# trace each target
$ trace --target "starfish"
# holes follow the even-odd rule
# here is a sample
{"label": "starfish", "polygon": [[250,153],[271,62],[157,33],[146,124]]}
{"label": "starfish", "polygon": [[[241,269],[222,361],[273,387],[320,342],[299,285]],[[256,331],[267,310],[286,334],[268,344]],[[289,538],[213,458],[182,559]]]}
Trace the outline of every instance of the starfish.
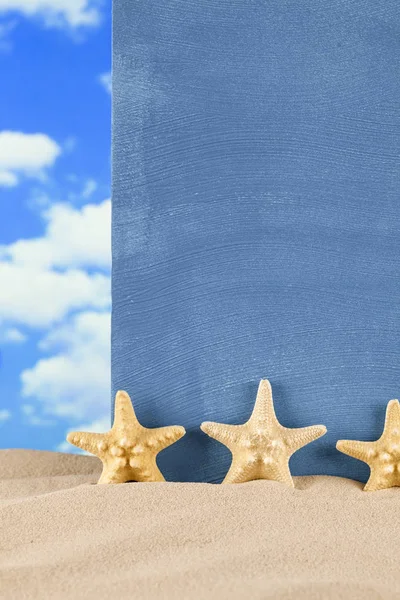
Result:
{"label": "starfish", "polygon": [[294,452],[325,434],[327,430],[325,426],[321,425],[299,428],[286,428],[279,423],[275,414],[273,403],[271,386],[269,380],[260,380],[255,405],[249,420],[241,425],[232,425],[209,422],[203,422],[200,427],[206,434],[224,444],[232,453],[232,464],[222,483],[241,483],[258,479],[264,479],[278,481],[294,487],[289,467],[289,459]]}
{"label": "starfish", "polygon": [[156,428],[147,428],[141,425],[137,419],[131,400],[127,392],[118,390],[115,401],[115,414],[112,429],[105,433],[70,432],[67,437],[68,442],[95,455],[100,458],[103,464],[103,470],[98,483],[122,483],[130,481],[146,482],[165,481],[163,476],[156,463],[156,455],[161,451],[180,439],[185,433],[185,429],[180,426],[171,426]]}
{"label": "starfish", "polygon": [[386,410],[386,414],[384,428],[382,435],[377,441],[371,441],[339,440],[336,446],[339,451],[364,462],[368,464],[370,468],[370,476],[364,488],[364,491],[373,491],[400,486],[400,405],[397,399],[389,400]]}

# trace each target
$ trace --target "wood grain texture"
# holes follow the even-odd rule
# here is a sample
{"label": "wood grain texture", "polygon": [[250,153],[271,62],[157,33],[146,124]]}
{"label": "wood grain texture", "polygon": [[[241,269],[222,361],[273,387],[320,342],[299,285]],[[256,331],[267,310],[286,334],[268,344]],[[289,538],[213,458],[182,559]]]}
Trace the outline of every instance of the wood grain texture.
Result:
{"label": "wood grain texture", "polygon": [[220,481],[230,464],[229,452],[198,430],[201,422],[243,423],[250,415],[259,379],[268,378],[272,383],[278,420],[289,428],[324,422],[329,434],[295,454],[290,464],[292,473],[340,475],[366,481],[369,467],[336,451],[336,439],[376,440],[382,428],[387,401],[400,395],[399,188],[400,114],[399,110],[400,6],[397,1],[309,0],[243,0],[234,2],[203,0],[118,0],[113,6],[113,244],[112,393],[125,388],[131,396],[139,419],[147,428],[179,423],[188,431],[180,443],[164,451],[158,464],[168,480]]}

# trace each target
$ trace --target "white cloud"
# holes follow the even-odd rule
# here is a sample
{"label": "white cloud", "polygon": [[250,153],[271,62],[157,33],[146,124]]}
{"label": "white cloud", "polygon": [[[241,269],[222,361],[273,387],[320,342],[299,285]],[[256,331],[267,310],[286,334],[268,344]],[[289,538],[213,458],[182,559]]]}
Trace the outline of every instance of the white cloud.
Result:
{"label": "white cloud", "polygon": [[21,376],[23,397],[35,400],[44,416],[64,417],[77,422],[91,419],[95,414],[102,418],[110,414],[110,392],[111,386],[110,363],[110,313],[100,313],[88,311],[77,314],[66,323],[52,329],[40,344],[41,349],[53,353],[49,357],[40,359],[33,367],[22,372]]}
{"label": "white cloud", "polygon": [[45,419],[41,417],[36,414],[37,412],[35,407],[24,403],[21,407],[21,411],[29,425],[42,427],[45,426],[51,426],[55,424],[54,420],[49,419]]}
{"label": "white cloud", "polygon": [[112,89],[112,81],[111,72],[106,72],[108,73],[104,73],[99,76],[99,80],[100,82],[106,90],[107,92],[111,93]]}
{"label": "white cloud", "polygon": [[0,258],[6,259],[12,262],[14,266],[36,269],[48,269],[52,267],[77,267],[86,266],[102,268],[109,268],[111,264],[111,203],[109,199],[99,204],[87,204],[81,208],[77,209],[67,204],[55,204],[44,210],[42,215],[46,223],[46,231],[42,237],[18,241],[7,246],[0,247]]}
{"label": "white cloud", "polygon": [[7,187],[13,187],[17,185],[18,183],[18,179],[14,172],[4,170],[0,170],[0,186]]}
{"label": "white cloud", "polygon": [[31,327],[47,327],[65,318],[72,311],[88,307],[100,309],[108,308],[110,302],[110,283],[109,276],[97,273],[90,275],[82,270],[71,269],[61,273],[51,270],[28,267],[0,261],[0,318],[4,321],[27,325]]}
{"label": "white cloud", "polygon": [[[72,311],[91,309],[105,310],[110,306],[110,291],[111,239],[110,231],[111,215],[111,202],[107,200],[100,204],[88,204],[79,209],[66,204],[56,204],[44,209],[42,215],[46,222],[46,230],[42,237],[20,240],[14,243],[0,247],[0,321],[34,327],[48,327],[64,319]],[[94,271],[89,273],[85,267],[91,267]]]}
{"label": "white cloud", "polygon": [[75,28],[99,25],[100,19],[100,11],[99,9],[102,4],[101,0],[0,0],[0,14],[10,12],[18,13],[29,18],[40,18],[47,27],[63,27]]}
{"label": "white cloud", "polygon": [[79,209],[64,203],[45,205],[41,213],[46,225],[43,236],[31,239],[24,239],[0,247],[0,324],[10,340],[17,341],[23,336],[17,325],[48,329],[38,346],[44,355],[34,365],[21,373],[21,396],[26,399],[20,410],[29,424],[36,426],[49,426],[64,418],[72,422],[90,422],[97,414],[96,428],[100,420],[105,423],[110,414],[110,331],[111,201],[107,200],[100,204],[87,204]]}
{"label": "white cloud", "polygon": [[16,25],[16,21],[12,20],[4,23],[0,23],[0,52],[8,52],[12,49],[12,44],[9,39],[11,33],[14,29]]}
{"label": "white cloud", "polygon": [[52,139],[48,136],[42,133],[28,134],[16,131],[9,131],[5,130],[0,132],[0,185],[11,187],[17,185],[18,181],[21,176],[43,178],[46,169],[52,166],[61,152],[60,146]]}
{"label": "white cloud", "polygon": [[68,136],[63,143],[62,146],[64,152],[69,154],[74,151],[78,143],[77,137],[73,136]]}
{"label": "white cloud", "polygon": [[18,329],[14,327],[8,329],[7,328],[1,336],[1,340],[6,343],[22,343],[26,341],[27,340],[27,336]]}
{"label": "white cloud", "polygon": [[88,179],[85,183],[83,189],[81,193],[81,195],[84,199],[88,199],[96,190],[98,186],[97,185],[96,181],[92,179]]}
{"label": "white cloud", "polygon": [[5,409],[1,410],[0,411],[0,425],[11,418],[11,413],[9,410]]}

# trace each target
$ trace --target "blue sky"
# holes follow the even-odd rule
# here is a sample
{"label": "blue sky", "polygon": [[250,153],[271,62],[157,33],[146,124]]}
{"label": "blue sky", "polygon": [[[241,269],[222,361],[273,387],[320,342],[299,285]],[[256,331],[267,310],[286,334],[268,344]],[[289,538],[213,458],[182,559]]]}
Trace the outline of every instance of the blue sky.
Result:
{"label": "blue sky", "polygon": [[64,442],[67,431],[80,428],[102,431],[110,426],[110,199],[110,130],[111,8],[108,2],[85,0],[0,0],[0,62],[3,82],[0,101],[0,447],[75,451]]}

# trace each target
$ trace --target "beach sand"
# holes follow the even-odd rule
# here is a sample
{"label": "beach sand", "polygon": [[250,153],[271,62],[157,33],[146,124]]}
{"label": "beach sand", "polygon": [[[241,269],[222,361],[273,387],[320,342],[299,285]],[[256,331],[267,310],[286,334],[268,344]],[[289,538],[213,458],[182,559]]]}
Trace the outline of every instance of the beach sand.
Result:
{"label": "beach sand", "polygon": [[362,492],[362,484],[342,478],[320,476],[295,478],[295,490],[277,482],[259,481],[236,485],[221,485],[190,483],[131,483],[119,485],[94,485],[101,471],[101,462],[94,457],[28,450],[1,450],[0,455],[0,598],[5,599],[144,599],[301,599],[388,599],[400,597],[400,488],[376,492]]}

